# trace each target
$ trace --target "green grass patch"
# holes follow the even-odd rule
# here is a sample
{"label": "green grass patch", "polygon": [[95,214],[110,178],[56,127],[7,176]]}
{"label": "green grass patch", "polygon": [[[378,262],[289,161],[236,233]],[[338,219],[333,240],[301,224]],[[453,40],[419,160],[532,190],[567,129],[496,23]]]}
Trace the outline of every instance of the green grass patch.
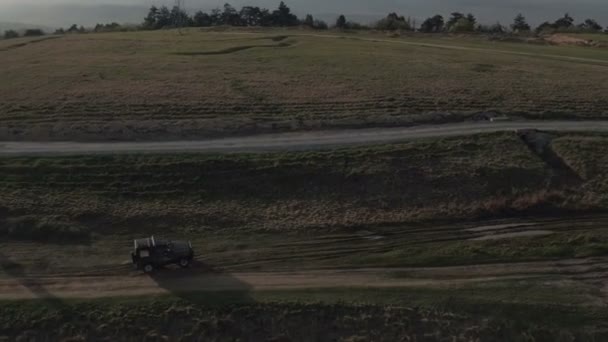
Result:
{"label": "green grass patch", "polygon": [[531,303],[507,303],[491,299],[491,293],[487,291],[488,300],[470,299],[458,291],[444,290],[412,289],[356,290],[350,289],[312,290],[254,293],[247,302],[236,298],[234,293],[213,293],[215,302],[208,303],[209,298],[184,295],[177,297],[132,298],[86,301],[31,301],[3,302],[0,308],[0,336],[11,339],[26,336],[30,338],[64,339],[78,336],[86,339],[119,338],[172,338],[180,335],[185,340],[252,337],[265,339],[283,337],[306,340],[330,336],[339,339],[351,338],[385,340],[425,337],[427,341],[442,341],[462,337],[503,341],[526,341],[530,338],[541,339],[576,338],[582,342],[604,337],[606,312],[595,308],[572,307],[565,305],[542,305]]}

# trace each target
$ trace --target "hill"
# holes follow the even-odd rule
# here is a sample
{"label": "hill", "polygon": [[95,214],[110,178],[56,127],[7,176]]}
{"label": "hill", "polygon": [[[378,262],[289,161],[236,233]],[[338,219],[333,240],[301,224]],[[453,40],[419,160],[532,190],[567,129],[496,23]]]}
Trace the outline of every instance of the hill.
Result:
{"label": "hill", "polygon": [[167,31],[74,35],[22,44],[9,41],[0,42],[0,63],[5,66],[0,84],[0,140],[80,140],[191,139],[252,133],[333,128],[405,125],[415,123],[458,121],[492,115],[509,115],[527,118],[604,118],[608,116],[607,84],[603,79],[608,63],[608,49],[573,46],[558,46],[492,41],[482,36],[471,37],[415,35],[391,38],[381,33],[323,33],[301,30],[228,30],[224,32],[191,29],[183,32]]}

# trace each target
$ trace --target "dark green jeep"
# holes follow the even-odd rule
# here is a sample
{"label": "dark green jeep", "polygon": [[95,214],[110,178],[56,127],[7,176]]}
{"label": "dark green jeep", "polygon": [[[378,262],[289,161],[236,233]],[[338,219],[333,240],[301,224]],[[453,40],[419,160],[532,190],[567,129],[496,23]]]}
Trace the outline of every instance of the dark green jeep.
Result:
{"label": "dark green jeep", "polygon": [[190,242],[180,241],[172,241],[156,240],[153,236],[149,238],[134,240],[134,250],[132,256],[133,263],[137,269],[142,270],[147,273],[151,273],[156,269],[171,264],[176,264],[183,268],[189,267],[194,257],[194,252]]}

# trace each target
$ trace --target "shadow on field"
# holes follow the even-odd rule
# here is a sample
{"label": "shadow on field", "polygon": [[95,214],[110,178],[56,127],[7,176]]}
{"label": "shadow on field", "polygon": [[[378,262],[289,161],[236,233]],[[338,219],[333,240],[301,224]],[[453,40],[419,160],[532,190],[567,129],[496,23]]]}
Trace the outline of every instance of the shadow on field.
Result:
{"label": "shadow on field", "polygon": [[230,274],[219,270],[212,266],[200,261],[193,261],[191,267],[184,269],[173,267],[168,267],[158,270],[149,276],[161,287],[166,290],[174,296],[193,304],[206,305],[249,304],[256,302],[250,295],[252,286]]}
{"label": "shadow on field", "polygon": [[0,48],[0,52],[8,51],[14,49],[15,49],[42,42],[49,40],[63,38],[60,36],[47,36],[49,37],[45,37],[37,39],[10,45],[4,48]]}
{"label": "shadow on field", "polygon": [[55,307],[61,307],[65,305],[64,301],[51,293],[45,288],[44,284],[34,277],[28,276],[23,265],[22,265],[11,260],[6,256],[0,252],[0,272],[4,273],[7,276],[15,280],[33,294],[37,299],[41,300],[45,303]]}
{"label": "shadow on field", "polygon": [[182,52],[174,53],[175,55],[188,56],[193,56],[216,55],[223,55],[251,49],[256,48],[277,48],[290,47],[292,44],[285,42],[283,42],[276,45],[252,45],[240,46],[232,47],[216,51],[196,52]]}
{"label": "shadow on field", "polygon": [[527,130],[518,133],[519,137],[527,146],[531,152],[539,157],[549,168],[553,174],[550,181],[562,186],[575,185],[580,185],[583,181],[582,177],[573,169],[569,166],[567,162],[552,149],[551,142],[554,137],[548,133],[542,132],[535,130]]}

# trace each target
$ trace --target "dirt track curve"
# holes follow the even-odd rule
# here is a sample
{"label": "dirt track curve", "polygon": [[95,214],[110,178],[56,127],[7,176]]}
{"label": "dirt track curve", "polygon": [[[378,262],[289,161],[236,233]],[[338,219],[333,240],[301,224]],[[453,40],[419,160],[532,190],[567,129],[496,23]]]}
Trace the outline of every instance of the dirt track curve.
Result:
{"label": "dirt track curve", "polygon": [[290,151],[320,149],[333,147],[397,142],[413,139],[457,136],[527,129],[537,129],[547,131],[578,132],[608,132],[608,121],[518,121],[514,122],[484,122],[418,126],[412,127],[356,129],[273,134],[217,139],[190,141],[138,142],[107,142],[91,143],[69,142],[0,142],[0,156],[104,154],[121,153],[166,153],[189,152],[233,153],[244,152],[253,153],[279,151]]}

